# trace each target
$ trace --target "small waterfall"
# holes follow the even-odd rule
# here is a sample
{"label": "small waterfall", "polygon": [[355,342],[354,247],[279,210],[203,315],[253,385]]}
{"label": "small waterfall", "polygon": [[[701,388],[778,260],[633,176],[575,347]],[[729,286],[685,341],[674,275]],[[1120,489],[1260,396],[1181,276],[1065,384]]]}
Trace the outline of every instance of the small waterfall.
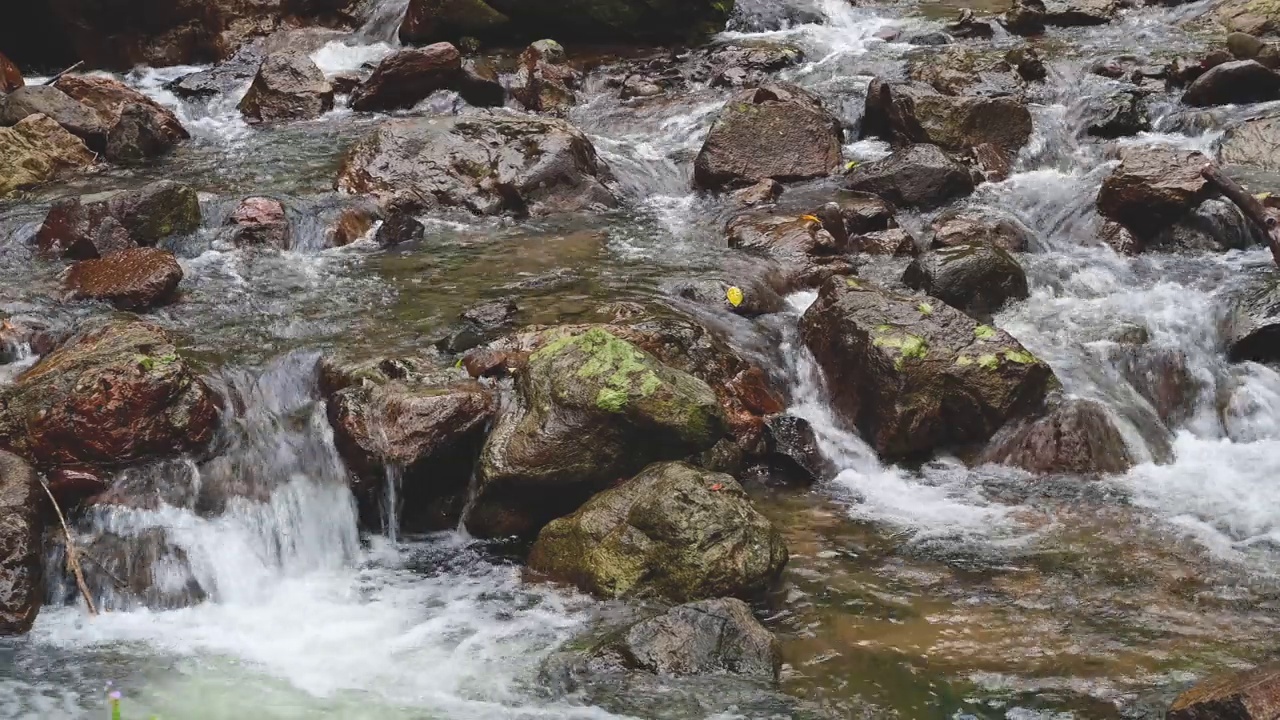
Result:
{"label": "small waterfall", "polygon": [[367,0],[366,7],[365,22],[356,33],[356,37],[364,44],[385,43],[399,46],[399,27],[404,18],[409,4],[409,0]]}

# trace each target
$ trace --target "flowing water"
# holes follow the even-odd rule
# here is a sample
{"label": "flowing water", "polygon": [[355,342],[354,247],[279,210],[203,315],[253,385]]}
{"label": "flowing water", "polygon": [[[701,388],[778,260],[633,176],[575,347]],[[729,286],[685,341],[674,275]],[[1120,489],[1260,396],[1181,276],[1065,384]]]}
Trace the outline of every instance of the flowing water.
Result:
{"label": "flowing water", "polygon": [[[139,69],[125,79],[176,110],[194,138],[170,157],[144,169],[114,169],[0,205],[0,311],[62,328],[103,309],[57,301],[58,265],[31,256],[27,243],[53,197],[171,178],[201,189],[207,228],[174,244],[186,274],[181,301],[152,315],[213,369],[231,403],[217,459],[138,468],[115,481],[130,501],[96,508],[76,528],[84,542],[113,537],[126,548],[152,542],[147,564],[128,556],[93,577],[107,614],[87,618],[71,585],[56,583],[31,635],[0,643],[0,707],[7,718],[103,717],[107,683],[124,693],[130,717],[197,718],[700,718],[765,717],[1036,718],[1155,718],[1193,677],[1267,659],[1280,610],[1280,495],[1280,375],[1266,366],[1225,362],[1219,326],[1226,291],[1245,278],[1273,271],[1265,251],[1123,258],[1096,246],[1095,192],[1111,165],[1105,144],[1084,138],[1083,103],[1111,87],[1085,70],[1097,59],[1130,52],[1155,61],[1204,48],[1205,39],[1180,24],[1210,9],[1202,4],[1128,11],[1110,26],[1054,32],[1045,45],[1051,78],[1034,98],[1035,136],[1008,181],[983,186],[967,203],[1015,216],[1035,233],[1034,252],[1024,258],[1033,294],[995,319],[1056,370],[1068,393],[1105,402],[1143,463],[1123,476],[1042,478],[940,458],[919,467],[888,467],[829,413],[820,374],[795,339],[797,319],[814,294],[792,295],[788,312],[754,322],[695,309],[791,387],[791,411],[810,420],[839,476],[807,493],[758,489],[757,504],[783,527],[793,556],[782,587],[759,609],[784,646],[783,692],[805,703],[795,711],[777,697],[676,704],[676,687],[628,697],[548,694],[537,681],[541,659],[621,609],[559,589],[525,582],[513,551],[454,533],[402,538],[396,531],[394,495],[384,512],[384,534],[363,536],[316,389],[315,360],[329,347],[359,347],[373,354],[419,349],[476,300],[514,296],[526,323],[592,321],[602,305],[623,301],[673,303],[661,290],[673,278],[734,272],[721,232],[726,206],[689,190],[692,160],[727,92],[703,87],[672,99],[619,101],[613,92],[591,90],[569,119],[588,133],[627,197],[626,209],[603,216],[528,221],[428,218],[428,240],[407,250],[380,251],[369,240],[325,250],[320,219],[337,204],[329,190],[344,148],[379,121],[338,109],[319,120],[263,131],[240,121],[234,96],[183,104],[162,85],[197,68]],[[871,75],[902,77],[911,46],[875,39],[882,28],[936,29],[955,3],[850,6],[842,0],[742,2],[723,40],[764,39],[799,44],[808,60],[783,76],[814,91],[853,128]],[[1168,441],[1152,409],[1123,379],[1110,336],[1126,323],[1144,326],[1152,347],[1184,353],[1198,388]],[[281,253],[242,251],[219,243],[217,228],[236,201],[250,193],[284,198],[294,224],[295,249]],[[369,23],[350,41],[325,47],[313,57],[328,72],[358,67],[390,53],[403,1],[371,2]],[[1244,109],[1186,114],[1168,97],[1157,101],[1159,131],[1123,141],[1207,150]],[[783,194],[799,213],[835,186],[817,182]],[[880,142],[850,142],[846,158],[866,161],[887,152]],[[863,274],[891,281],[901,265],[875,262]],[[419,109],[451,113],[456,99],[443,96]],[[20,364],[0,367],[0,382],[8,382]],[[89,546],[112,564],[111,544]]]}

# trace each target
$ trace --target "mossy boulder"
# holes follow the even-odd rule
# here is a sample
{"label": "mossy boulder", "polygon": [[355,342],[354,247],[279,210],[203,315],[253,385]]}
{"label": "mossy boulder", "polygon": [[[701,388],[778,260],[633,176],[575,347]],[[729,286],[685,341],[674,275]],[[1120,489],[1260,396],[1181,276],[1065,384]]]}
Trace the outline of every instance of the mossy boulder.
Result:
{"label": "mossy boulder", "polygon": [[220,398],[178,352],[167,332],[150,323],[136,321],[101,325],[79,332],[17,378],[14,384],[0,392],[0,446],[32,461],[39,467],[74,466],[120,467],[159,457],[201,452],[213,438],[218,423]]}
{"label": "mossy boulder", "polygon": [[752,506],[741,486],[729,475],[707,472],[679,462],[655,464],[612,490],[599,494],[571,516],[555,520],[543,529],[529,554],[530,569],[602,597],[655,597],[677,602],[722,596],[751,597],[766,591],[778,577],[789,558],[780,532]]}
{"label": "mossy boulder", "polygon": [[12,127],[0,128],[0,198],[16,190],[29,188],[67,175],[92,165],[96,158],[82,140],[65,130],[55,120],[43,115],[27,116]]}
{"label": "mossy boulder", "polygon": [[572,511],[593,495],[652,462],[685,458],[710,448],[726,434],[727,421],[716,395],[707,384],[690,375],[662,364],[653,356],[604,329],[597,327],[581,332],[565,332],[529,356],[527,364],[517,371],[515,401],[499,416],[481,454],[474,505],[466,520],[469,531],[481,536],[531,535],[552,519]]}
{"label": "mossy boulder", "polygon": [[926,455],[940,448],[986,441],[1009,420],[1040,411],[1047,392],[1058,383],[1051,369],[1003,330],[984,325],[935,298],[897,295],[862,280],[833,279],[827,282],[801,320],[801,336],[825,374],[832,403],[840,418],[857,430],[881,455],[892,458]]}

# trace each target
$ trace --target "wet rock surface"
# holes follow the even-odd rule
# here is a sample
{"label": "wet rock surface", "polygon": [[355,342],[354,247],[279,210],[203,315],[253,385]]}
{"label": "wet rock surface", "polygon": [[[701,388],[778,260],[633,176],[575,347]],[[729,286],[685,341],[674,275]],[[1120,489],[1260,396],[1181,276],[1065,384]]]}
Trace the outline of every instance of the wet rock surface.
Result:
{"label": "wet rock surface", "polygon": [[905,285],[941,300],[975,318],[987,320],[1009,302],[1027,299],[1029,292],[1025,271],[1008,252],[993,245],[980,243],[955,245],[930,251],[915,258],[905,271],[902,280]]}
{"label": "wet rock surface", "polygon": [[1120,223],[1140,238],[1148,237],[1169,226],[1194,208],[1210,194],[1208,183],[1200,174],[1201,169],[1210,163],[1209,159],[1200,153],[1161,148],[1136,148],[1121,153],[1121,163],[1103,182],[1097,201],[1099,212],[1105,217]]}
{"label": "wet rock surface", "polygon": [[1253,60],[1245,60],[1223,63],[1212,68],[1196,79],[1183,95],[1183,102],[1192,106],[1208,106],[1238,103],[1243,104],[1263,102],[1280,99],[1280,75]]}
{"label": "wet rock surface", "polygon": [[845,186],[851,190],[873,193],[896,205],[924,209],[933,208],[973,192],[974,182],[967,168],[933,145],[918,144],[896,152],[881,160],[857,166],[848,176]]}
{"label": "wet rock surface", "polygon": [[456,81],[461,71],[461,56],[456,48],[448,43],[438,43],[422,48],[401,50],[384,59],[367,79],[351,93],[350,106],[357,111],[389,110],[410,107],[437,91],[448,87]]}
{"label": "wet rock surface", "polygon": [[0,97],[0,127],[11,127],[30,116],[42,115],[53,120],[66,130],[81,139],[91,150],[100,151],[105,148],[110,127],[99,114],[55,87],[45,86],[26,86]]}
{"label": "wet rock surface", "polygon": [[138,104],[144,109],[139,113],[136,109],[132,112],[147,116],[159,129],[164,142],[170,146],[189,138],[189,134],[173,112],[144,94],[113,78],[94,75],[63,75],[53,86],[96,112],[106,127],[111,128],[118,124],[129,107]]}
{"label": "wet rock surface", "polygon": [[183,270],[172,253],[162,249],[138,247],[119,250],[98,259],[82,260],[71,267],[65,280],[65,286],[73,299],[106,301],[123,310],[143,311],[172,301],[176,290],[183,277]]}
{"label": "wet rock surface", "polygon": [[143,186],[137,190],[68,198],[58,201],[52,206],[35,235],[35,243],[42,253],[74,259],[90,259],[100,257],[114,251],[136,246],[154,246],[171,235],[191,233],[201,225],[201,209],[196,192],[190,187],[165,180]]}
{"label": "wet rock surface", "polygon": [[8,195],[16,190],[28,188],[66,176],[93,165],[95,156],[81,140],[65,130],[54,120],[44,115],[32,115],[24,118],[11,127],[0,127],[0,196]]}
{"label": "wet rock surface", "polygon": [[22,635],[30,630],[43,604],[42,558],[43,514],[45,498],[35,471],[24,461],[16,455],[0,450],[0,635]]}
{"label": "wet rock surface", "polygon": [[318,67],[307,57],[299,53],[275,53],[267,56],[263,61],[247,93],[238,107],[249,122],[275,122],[314,119],[331,110],[334,103],[334,90]]}
{"label": "wet rock surface", "polygon": [[1123,437],[1104,406],[1096,402],[1077,399],[1059,400],[1042,418],[1025,420],[1008,426],[995,437],[981,456],[980,461],[1015,466],[1037,474],[1068,474],[1123,473],[1135,464]]}

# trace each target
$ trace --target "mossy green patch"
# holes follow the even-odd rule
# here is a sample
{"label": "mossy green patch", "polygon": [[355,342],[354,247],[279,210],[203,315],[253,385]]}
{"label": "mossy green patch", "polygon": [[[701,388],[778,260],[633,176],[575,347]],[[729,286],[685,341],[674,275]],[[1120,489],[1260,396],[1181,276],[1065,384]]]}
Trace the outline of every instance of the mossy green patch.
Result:
{"label": "mossy green patch", "polygon": [[851,279],[846,279],[846,286],[853,289],[861,289],[862,287],[861,283],[857,280],[849,278]]}
{"label": "mossy green patch", "polygon": [[621,412],[626,406],[633,392],[642,397],[650,397],[663,383],[653,369],[651,360],[631,344],[599,328],[593,328],[582,334],[559,338],[531,356],[531,360],[535,362],[557,355],[572,348],[586,357],[574,376],[586,380],[603,380],[603,385],[596,397],[596,404],[600,409],[614,413]]}
{"label": "mossy green patch", "polygon": [[999,366],[999,358],[993,354],[986,354],[979,356],[978,361],[979,366],[988,370],[996,370]]}
{"label": "mossy green patch", "polygon": [[902,356],[905,358],[922,359],[926,357],[928,350],[927,342],[921,337],[912,335],[908,335],[906,339],[902,342]]}
{"label": "mossy green patch", "polygon": [[932,315],[934,311],[933,307],[930,303],[926,302],[922,302],[917,305],[917,309],[921,314],[922,316],[927,317]]}
{"label": "mossy green patch", "polygon": [[1007,350],[1003,354],[1005,360],[1023,365],[1036,363],[1037,359],[1030,352],[1011,350]]}
{"label": "mossy green patch", "polygon": [[608,412],[617,413],[621,412],[625,409],[628,399],[627,393],[625,391],[609,387],[601,388],[596,398],[596,404],[599,408]]}
{"label": "mossy green patch", "polygon": [[994,328],[988,325],[980,325],[975,328],[974,333],[975,338],[982,340],[990,340],[995,338],[996,332]]}
{"label": "mossy green patch", "polygon": [[959,367],[968,367],[974,365],[974,359],[966,355],[958,355],[955,361],[955,365]]}

